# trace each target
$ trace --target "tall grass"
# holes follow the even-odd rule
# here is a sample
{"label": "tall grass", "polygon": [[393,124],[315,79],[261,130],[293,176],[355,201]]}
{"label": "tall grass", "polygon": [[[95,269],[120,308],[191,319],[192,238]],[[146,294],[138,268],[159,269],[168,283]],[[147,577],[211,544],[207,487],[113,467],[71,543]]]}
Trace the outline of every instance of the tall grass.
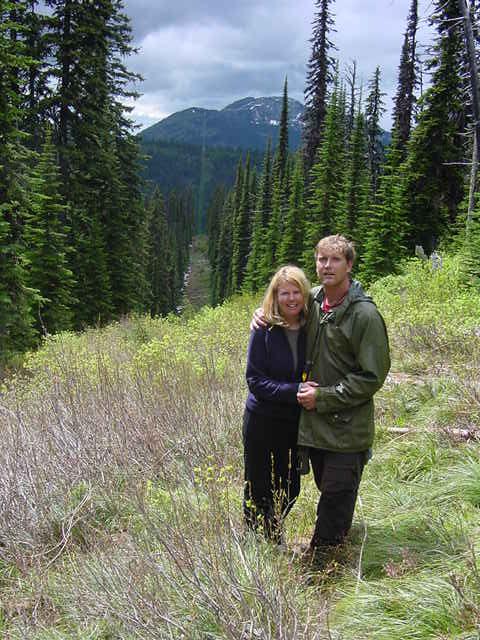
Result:
{"label": "tall grass", "polygon": [[243,372],[250,314],[257,302],[251,296],[239,297],[217,309],[205,309],[189,318],[152,319],[137,317],[79,335],[63,334],[47,339],[42,349],[27,358],[23,374],[6,381],[0,396],[2,444],[0,451],[0,636],[17,640],[207,639],[263,640],[479,638],[480,630],[480,524],[480,473],[478,436],[480,351],[478,295],[462,286],[457,263],[447,257],[441,274],[422,264],[409,264],[403,276],[378,282],[372,292],[388,322],[394,360],[393,372],[377,398],[377,440],[373,459],[366,468],[354,524],[348,543],[321,574],[304,565],[295,549],[309,538],[314,521],[317,492],[310,476],[304,479],[300,498],[286,521],[287,551],[280,550],[244,531],[242,520],[242,466],[241,419],[246,392]]}

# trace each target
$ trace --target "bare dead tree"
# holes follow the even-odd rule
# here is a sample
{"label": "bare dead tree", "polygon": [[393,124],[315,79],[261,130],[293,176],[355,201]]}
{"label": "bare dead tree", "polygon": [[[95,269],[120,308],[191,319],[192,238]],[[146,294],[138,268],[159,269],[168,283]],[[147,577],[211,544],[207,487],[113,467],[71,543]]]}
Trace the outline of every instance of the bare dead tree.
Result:
{"label": "bare dead tree", "polygon": [[472,22],[472,14],[471,7],[467,5],[467,0],[458,0],[459,9],[463,19],[463,23],[466,45],[466,50],[471,90],[472,110],[474,122],[473,137],[472,165],[471,170],[467,222],[467,230],[470,224],[474,205],[476,187],[478,170],[478,163],[480,140],[480,89],[478,79],[478,67],[475,52],[475,43]]}

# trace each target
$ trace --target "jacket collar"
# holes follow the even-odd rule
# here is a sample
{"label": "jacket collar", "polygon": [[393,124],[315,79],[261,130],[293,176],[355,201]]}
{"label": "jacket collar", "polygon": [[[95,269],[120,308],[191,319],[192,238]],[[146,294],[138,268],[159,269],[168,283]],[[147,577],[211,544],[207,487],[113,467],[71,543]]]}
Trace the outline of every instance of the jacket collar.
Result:
{"label": "jacket collar", "polygon": [[[332,310],[332,320],[337,324],[351,305],[361,300],[373,302],[372,298],[366,295],[361,284],[358,280],[352,279],[350,287],[344,299],[340,305]],[[321,305],[324,297],[324,288],[321,284],[316,290],[315,288],[314,301]]]}

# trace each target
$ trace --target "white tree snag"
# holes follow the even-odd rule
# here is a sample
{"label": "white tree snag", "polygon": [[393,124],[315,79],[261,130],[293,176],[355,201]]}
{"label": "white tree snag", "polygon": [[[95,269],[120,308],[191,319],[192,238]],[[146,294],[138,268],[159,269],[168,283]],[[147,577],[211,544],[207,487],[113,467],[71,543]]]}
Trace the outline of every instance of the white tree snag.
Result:
{"label": "white tree snag", "polygon": [[477,177],[480,139],[480,92],[478,76],[478,71],[475,52],[475,42],[473,32],[470,7],[467,4],[467,0],[458,0],[458,4],[460,12],[463,18],[463,22],[466,45],[467,60],[468,60],[471,89],[472,103],[472,109],[474,121],[473,146],[472,159],[472,167],[470,181],[469,200],[467,218],[467,231],[470,225],[474,204],[474,199],[476,188]]}

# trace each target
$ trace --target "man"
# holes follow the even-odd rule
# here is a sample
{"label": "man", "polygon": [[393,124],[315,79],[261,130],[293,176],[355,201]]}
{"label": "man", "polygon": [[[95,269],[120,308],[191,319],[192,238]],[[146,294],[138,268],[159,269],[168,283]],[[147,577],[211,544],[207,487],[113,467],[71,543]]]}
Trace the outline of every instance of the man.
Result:
{"label": "man", "polygon": [[322,284],[312,289],[308,307],[307,336],[307,364],[303,382],[299,387],[297,398],[304,410],[301,414],[299,428],[299,456],[303,472],[307,472],[310,463],[316,484],[321,493],[317,508],[317,518],[309,549],[312,562],[321,565],[327,560],[332,549],[342,543],[351,526],[359,486],[364,466],[370,456],[374,435],[374,413],[373,396],[381,388],[390,367],[388,338],[384,322],[371,298],[365,295],[360,284],[350,278],[355,256],[353,244],[340,234],[321,239],[316,247],[315,254],[317,275]]}
{"label": "man", "polygon": [[369,458],[374,436],[374,414],[373,395],[381,388],[390,367],[388,338],[384,322],[371,298],[365,295],[359,283],[350,279],[355,256],[354,245],[341,235],[322,238],[316,246],[315,254],[317,275],[322,285],[311,290],[307,331],[307,380],[300,385],[297,399],[304,409],[300,419],[298,444],[304,460],[310,461],[316,484],[321,494],[318,504],[315,528],[310,544],[310,552],[313,561],[321,563],[332,549],[343,541],[351,526],[359,486],[364,466]]}

